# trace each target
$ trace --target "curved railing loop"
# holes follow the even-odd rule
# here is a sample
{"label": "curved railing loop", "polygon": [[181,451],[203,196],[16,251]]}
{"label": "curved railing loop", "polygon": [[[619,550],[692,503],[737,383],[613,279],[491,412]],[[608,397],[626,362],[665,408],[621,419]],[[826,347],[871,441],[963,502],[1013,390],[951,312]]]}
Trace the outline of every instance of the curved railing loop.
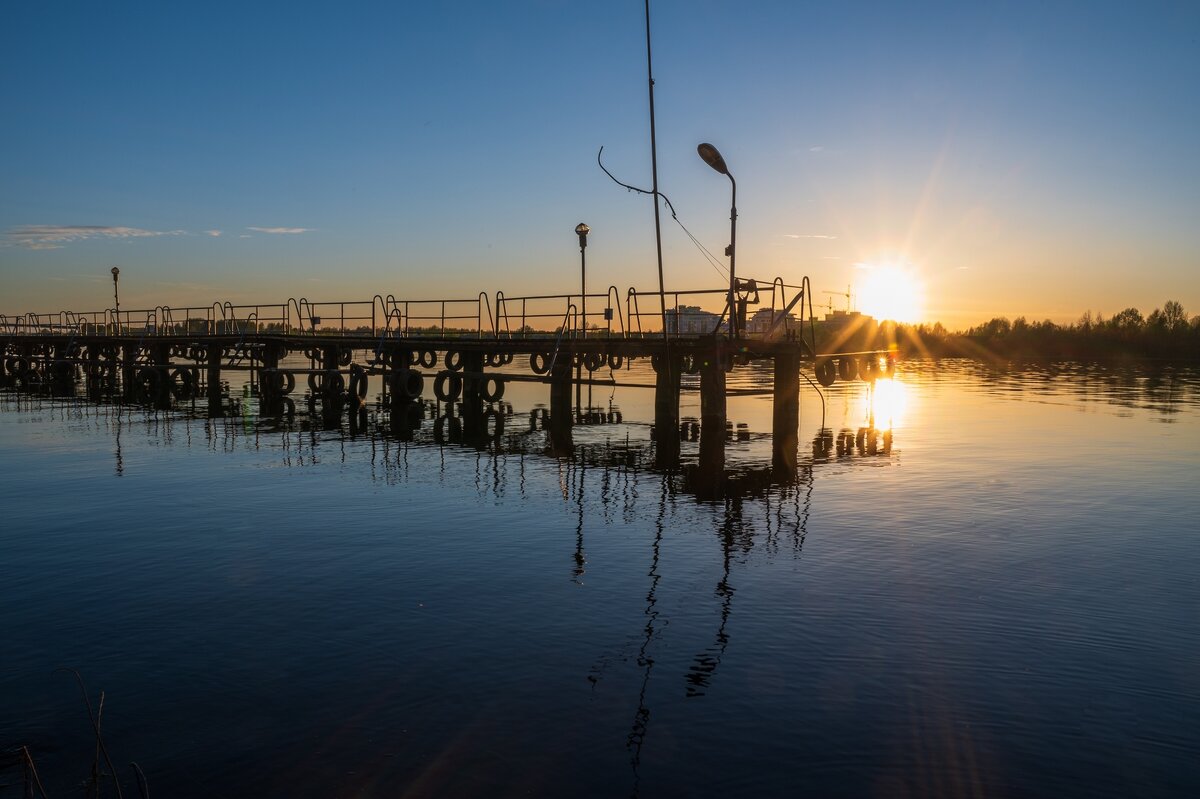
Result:
{"label": "curved railing loop", "polygon": [[482,340],[483,336],[483,312],[486,307],[488,320],[493,336],[498,338],[495,319],[493,318],[490,300],[486,292],[482,291],[478,294],[477,303],[477,337]]}
{"label": "curved railing loop", "polygon": [[636,321],[637,329],[637,336],[644,339],[644,333],[642,329],[640,309],[638,305],[638,294],[636,288],[630,287],[628,290],[626,300],[626,317],[629,321],[632,335],[632,329]]}
{"label": "curved railing loop", "polygon": [[291,311],[295,310],[297,321],[297,331],[302,335],[304,331],[304,319],[301,308],[301,303],[308,303],[303,297],[299,300],[293,297],[289,297],[287,301],[286,310],[287,319],[285,321],[285,327],[290,330],[291,326]]}
{"label": "curved railing loop", "polygon": [[[628,332],[625,325],[624,317],[621,312],[619,290],[615,285],[611,285],[608,289],[606,298],[606,302],[608,306],[606,310],[610,311],[616,316],[620,326],[621,338],[628,339]],[[609,334],[611,335],[612,320],[609,318]]]}

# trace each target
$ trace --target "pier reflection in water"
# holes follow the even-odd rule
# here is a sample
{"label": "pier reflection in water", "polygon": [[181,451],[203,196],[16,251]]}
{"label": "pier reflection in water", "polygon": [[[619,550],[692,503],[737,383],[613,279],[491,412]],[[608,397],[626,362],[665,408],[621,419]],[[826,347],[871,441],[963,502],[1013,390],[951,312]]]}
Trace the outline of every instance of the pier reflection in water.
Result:
{"label": "pier reflection in water", "polygon": [[542,396],[515,391],[472,428],[456,407],[425,404],[407,426],[376,410],[332,428],[300,402],[291,417],[261,417],[252,396],[241,415],[221,418],[8,393],[0,401],[5,536],[0,537],[0,626],[10,647],[0,679],[0,731],[32,746],[52,796],[66,794],[85,777],[95,747],[73,689],[52,670],[70,664],[106,693],[105,738],[115,757],[138,760],[157,795],[471,795],[928,795],[973,786],[993,795],[1192,795],[1198,780],[1177,758],[1198,749],[1190,665],[1200,654],[1194,633],[1196,541],[1185,532],[1198,512],[1193,479],[1200,403],[1197,372],[1084,376],[1080,370],[995,370],[933,362],[910,364],[894,384],[834,386],[824,409],[805,395],[794,475],[773,462],[769,403],[748,394],[730,402],[725,468],[717,485],[700,470],[697,403],[684,396],[680,469],[658,470],[644,397],[598,391],[574,425],[569,455],[551,446]]}
{"label": "pier reflection in water", "polygon": [[[640,624],[630,624],[617,636],[625,642],[601,650],[580,674],[596,691],[606,690],[614,669],[637,668],[641,674],[638,686],[619,689],[627,701],[636,703],[623,736],[635,795],[645,746],[654,733],[651,708],[656,687],[682,686],[690,698],[699,699],[709,690],[733,641],[734,595],[739,564],[759,549],[774,558],[784,551],[798,558],[812,502],[814,469],[868,452],[831,449],[832,431],[819,428],[811,438],[812,457],[791,457],[792,468],[782,471],[765,455],[772,443],[751,433],[747,422],[732,422],[722,431],[731,449],[743,448],[748,457],[734,458],[722,471],[708,472],[697,444],[699,419],[684,415],[680,430],[684,455],[679,469],[656,470],[655,439],[646,423],[628,419],[612,397],[579,410],[572,421],[568,449],[557,440],[545,405],[523,410],[506,401],[469,408],[462,403],[412,402],[403,415],[367,407],[334,423],[306,401],[278,416],[257,415],[253,396],[235,391],[227,414],[214,417],[71,399],[9,394],[0,407],[12,415],[59,427],[63,436],[108,436],[113,477],[146,479],[148,449],[160,455],[198,450],[240,458],[254,454],[273,467],[320,473],[331,467],[369,474],[370,482],[399,487],[427,484],[433,470],[450,495],[470,492],[483,499],[545,502],[546,477],[552,475],[562,502],[573,511],[573,535],[559,539],[564,574],[579,588],[589,584],[590,569],[612,570],[610,533],[653,519],[653,539],[632,546],[646,548],[644,605]],[[672,574],[672,554],[663,541],[695,527],[692,513],[678,506],[700,500],[710,521],[713,562],[720,569],[708,591],[697,591],[686,612],[693,613],[707,594],[714,614],[693,657],[654,674],[662,632],[670,622],[678,595],[664,606],[657,595],[663,574]],[[142,503],[133,508],[132,521],[146,525],[149,536],[168,518],[170,528],[221,525],[233,497],[202,511],[193,500],[211,478],[201,466],[187,499],[173,500],[165,491],[150,502],[164,508],[150,513]],[[323,506],[321,497],[310,497],[295,512],[321,519],[337,518],[336,529],[363,524],[354,510]],[[459,527],[408,503],[407,491],[396,514],[434,536],[443,524]],[[249,523],[260,530],[263,519]]]}

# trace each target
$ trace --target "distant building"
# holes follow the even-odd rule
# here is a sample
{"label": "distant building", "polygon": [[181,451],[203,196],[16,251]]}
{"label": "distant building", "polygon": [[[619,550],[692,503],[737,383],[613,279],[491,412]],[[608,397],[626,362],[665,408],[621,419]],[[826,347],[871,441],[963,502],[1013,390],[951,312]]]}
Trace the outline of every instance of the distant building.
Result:
{"label": "distant building", "polygon": [[[745,332],[752,335],[764,335],[770,330],[778,312],[768,308],[760,308],[746,321]],[[785,330],[795,330],[800,324],[799,319],[793,314],[788,314],[786,320],[781,321],[773,333],[781,336]]]}
{"label": "distant building", "polygon": [[819,348],[827,352],[850,351],[860,351],[873,348],[878,325],[874,318],[858,311],[843,311],[835,310],[826,315],[820,326],[819,337],[824,346]]}
{"label": "distant building", "polygon": [[697,306],[680,305],[668,312],[667,323],[669,333],[680,335],[704,335],[711,334],[716,328],[721,318],[718,314],[706,311]]}

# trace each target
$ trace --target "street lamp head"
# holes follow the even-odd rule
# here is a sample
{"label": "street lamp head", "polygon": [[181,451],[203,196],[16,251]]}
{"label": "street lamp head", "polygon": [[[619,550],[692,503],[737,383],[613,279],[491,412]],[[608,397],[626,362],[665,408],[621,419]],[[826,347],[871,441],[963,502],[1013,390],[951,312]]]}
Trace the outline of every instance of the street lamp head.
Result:
{"label": "street lamp head", "polygon": [[715,146],[709,143],[702,143],[697,146],[697,151],[700,156],[708,165],[721,174],[729,175],[729,170],[722,156]]}
{"label": "street lamp head", "polygon": [[117,279],[120,271],[118,267],[114,266],[110,270],[115,282]]}
{"label": "street lamp head", "polygon": [[590,230],[589,226],[582,222],[575,227],[575,232],[579,237],[580,247],[582,248],[586,247],[586,240]]}

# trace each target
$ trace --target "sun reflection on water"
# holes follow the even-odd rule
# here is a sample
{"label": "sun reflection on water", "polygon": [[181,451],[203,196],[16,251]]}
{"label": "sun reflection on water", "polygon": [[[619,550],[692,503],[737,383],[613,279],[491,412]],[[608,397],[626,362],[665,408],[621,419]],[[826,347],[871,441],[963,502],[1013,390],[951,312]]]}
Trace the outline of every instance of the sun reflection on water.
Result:
{"label": "sun reflection on water", "polygon": [[909,388],[898,374],[890,378],[877,379],[870,390],[863,394],[863,411],[870,427],[889,430],[898,427],[903,427],[910,394]]}

